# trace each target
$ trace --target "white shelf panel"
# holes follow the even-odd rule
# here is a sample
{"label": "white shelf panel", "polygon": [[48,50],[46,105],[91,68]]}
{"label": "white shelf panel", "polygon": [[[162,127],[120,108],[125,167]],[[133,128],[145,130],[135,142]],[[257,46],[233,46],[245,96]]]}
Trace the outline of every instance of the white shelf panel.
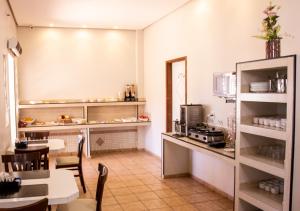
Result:
{"label": "white shelf panel", "polygon": [[287,94],[271,93],[240,93],[239,97],[240,101],[258,102],[263,102],[280,103],[287,103]]}
{"label": "white shelf panel", "polygon": [[147,103],[144,101],[138,101],[134,102],[110,102],[94,103],[88,103],[85,105],[89,107],[98,106],[133,106],[140,105],[144,105]]}
{"label": "white shelf panel", "polygon": [[128,106],[145,105],[146,103],[146,101],[142,101],[126,102],[121,101],[119,102],[87,102],[69,103],[49,103],[31,104],[20,104],[18,108],[21,109],[25,109],[44,108],[59,108],[78,107],[82,107],[86,106],[90,107],[97,106]]}
{"label": "white shelf panel", "polygon": [[283,209],[282,203],[283,199],[283,195],[275,195],[269,192],[263,191],[265,190],[260,190],[257,186],[257,184],[241,184],[240,187],[239,194],[239,198],[263,210],[268,211],[282,211]]}
{"label": "white shelf panel", "polygon": [[83,129],[91,128],[89,129],[96,128],[103,128],[122,127],[132,127],[147,126],[151,125],[151,124],[150,120],[149,122],[137,122],[117,123],[105,123],[93,124],[73,125],[64,125],[44,126],[37,126],[21,128],[18,128],[18,132],[28,132],[47,131],[68,130]]}
{"label": "white shelf panel", "polygon": [[112,123],[96,124],[92,124],[88,125],[88,128],[92,129],[99,128],[103,128],[120,127],[132,127],[143,126],[147,126],[151,125],[151,122],[129,122],[127,123]]}
{"label": "white shelf panel", "polygon": [[69,130],[84,129],[88,128],[87,125],[54,125],[52,126],[33,126],[21,128],[18,128],[18,132],[31,132],[46,131],[50,131],[65,130]]}
{"label": "white shelf panel", "polygon": [[286,141],[288,137],[288,134],[282,129],[272,128],[264,126],[257,125],[251,124],[241,124],[240,127],[240,131],[243,132],[255,135],[262,136]]}
{"label": "white shelf panel", "polygon": [[242,153],[240,156],[240,163],[244,164],[257,169],[265,172],[279,177],[284,178],[285,174],[284,164],[255,154],[246,153]]}

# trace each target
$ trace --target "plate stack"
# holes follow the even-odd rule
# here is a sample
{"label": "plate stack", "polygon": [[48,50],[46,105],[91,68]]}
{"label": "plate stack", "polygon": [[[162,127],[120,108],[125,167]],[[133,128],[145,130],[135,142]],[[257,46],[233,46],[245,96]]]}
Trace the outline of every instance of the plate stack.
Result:
{"label": "plate stack", "polygon": [[250,83],[250,92],[269,92],[269,83],[267,82],[254,82]]}

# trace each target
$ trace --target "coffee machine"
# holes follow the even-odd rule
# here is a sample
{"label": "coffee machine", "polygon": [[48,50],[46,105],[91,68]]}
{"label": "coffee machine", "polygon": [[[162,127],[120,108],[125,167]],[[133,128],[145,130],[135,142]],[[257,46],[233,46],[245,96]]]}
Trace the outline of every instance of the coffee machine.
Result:
{"label": "coffee machine", "polygon": [[203,106],[199,104],[188,104],[184,105],[181,105],[180,108],[180,119],[179,121],[175,121],[175,131],[177,135],[182,136],[188,136],[189,130],[190,128],[194,128],[199,126],[202,124],[203,120]]}

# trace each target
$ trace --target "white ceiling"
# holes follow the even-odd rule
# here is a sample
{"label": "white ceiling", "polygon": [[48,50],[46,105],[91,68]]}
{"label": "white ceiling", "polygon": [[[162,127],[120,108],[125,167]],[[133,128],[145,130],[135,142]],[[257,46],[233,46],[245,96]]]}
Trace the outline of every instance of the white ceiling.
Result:
{"label": "white ceiling", "polygon": [[16,18],[18,25],[23,26],[42,26],[47,27],[51,26],[60,27],[76,27],[99,28],[109,28],[132,29],[142,29],[178,8],[190,0],[9,0]]}

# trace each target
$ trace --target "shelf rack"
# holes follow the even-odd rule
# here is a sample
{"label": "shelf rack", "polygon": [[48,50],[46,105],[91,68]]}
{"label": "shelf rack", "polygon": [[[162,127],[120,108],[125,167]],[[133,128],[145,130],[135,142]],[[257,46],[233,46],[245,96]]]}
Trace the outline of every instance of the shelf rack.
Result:
{"label": "shelf rack", "polygon": [[88,129],[103,128],[122,127],[135,127],[144,126],[148,126],[152,123],[149,121],[142,121],[138,122],[132,122],[112,123],[102,123],[96,124],[98,123],[84,124],[76,124],[64,125],[38,126],[32,126],[20,128],[17,130],[20,132],[29,132],[48,131],[68,130],[84,129]]}
{"label": "shelf rack", "polygon": [[[274,59],[250,61],[248,62],[237,63],[237,122],[236,161],[235,184],[235,211],[244,211],[253,210],[254,207],[260,210],[281,211],[286,211],[290,210],[291,177],[294,135],[294,101],[295,83],[296,61],[296,56],[294,55]],[[268,81],[269,77],[277,72],[283,73],[287,75],[287,93],[252,93],[249,91],[250,83],[260,81]],[[270,158],[259,155],[254,152],[247,151],[247,148],[254,148],[263,145],[268,145],[271,143],[281,143],[285,148],[285,156],[284,161],[275,161]],[[250,119],[255,116],[263,116],[274,115],[284,115],[287,120],[286,130],[252,124]],[[274,195],[258,188],[258,181],[269,179],[271,178],[281,178],[284,182],[284,194]]]}
{"label": "shelf rack", "polygon": [[[117,121],[113,122],[109,121],[122,115],[136,116],[137,119],[146,102],[145,100],[133,101],[129,102],[119,101],[93,102],[87,102],[71,100],[60,100],[62,101],[48,102],[43,103],[42,101],[36,102],[23,102],[18,105],[19,116],[25,116],[28,114],[36,115],[47,120],[53,120],[57,117],[52,115],[58,113],[64,113],[83,118],[87,120],[87,124],[74,124],[42,125],[35,125],[19,128],[18,127],[18,132],[28,132],[51,131],[77,130],[81,130],[86,136],[87,141],[85,153],[87,157],[90,157],[91,150],[89,136],[90,130],[109,128],[120,128],[141,127],[150,126],[151,121],[122,122]],[[104,124],[99,119],[104,118]],[[92,123],[88,120],[92,120],[95,122]],[[99,121],[94,121],[98,119]]]}

